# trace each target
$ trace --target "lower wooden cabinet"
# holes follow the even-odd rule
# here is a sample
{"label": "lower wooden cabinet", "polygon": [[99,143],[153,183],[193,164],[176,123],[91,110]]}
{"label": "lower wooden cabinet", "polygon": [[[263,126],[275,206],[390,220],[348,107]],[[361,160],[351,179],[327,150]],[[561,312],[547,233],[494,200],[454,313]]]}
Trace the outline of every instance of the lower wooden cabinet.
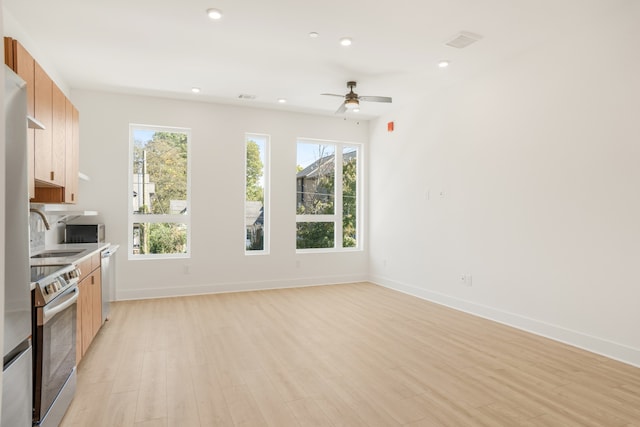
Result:
{"label": "lower wooden cabinet", "polygon": [[77,308],[76,360],[77,365],[86,353],[93,339],[102,325],[102,297],[101,282],[100,253],[97,253],[90,258],[84,261],[79,264],[81,272],[81,279],[78,285],[80,292]]}

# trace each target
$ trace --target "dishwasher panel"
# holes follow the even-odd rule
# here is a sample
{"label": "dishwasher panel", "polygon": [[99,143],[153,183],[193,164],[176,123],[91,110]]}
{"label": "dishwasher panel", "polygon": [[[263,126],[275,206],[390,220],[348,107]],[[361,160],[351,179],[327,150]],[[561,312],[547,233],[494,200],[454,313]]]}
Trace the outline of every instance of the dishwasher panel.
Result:
{"label": "dishwasher panel", "polygon": [[102,323],[108,320],[110,311],[110,301],[114,300],[116,282],[115,279],[116,257],[115,255],[120,245],[112,245],[108,248],[101,252],[101,267],[102,289]]}

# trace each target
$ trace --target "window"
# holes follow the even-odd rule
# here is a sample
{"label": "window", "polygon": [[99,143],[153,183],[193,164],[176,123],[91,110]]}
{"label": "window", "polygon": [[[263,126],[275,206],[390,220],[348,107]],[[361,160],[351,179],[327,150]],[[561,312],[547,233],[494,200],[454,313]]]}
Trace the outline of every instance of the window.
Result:
{"label": "window", "polygon": [[190,130],[185,129],[139,125],[130,125],[130,137],[129,188],[131,189],[129,215],[129,258],[134,259],[165,258],[184,258],[190,256],[190,207],[189,190],[190,186],[189,163]]}
{"label": "window", "polygon": [[304,140],[297,143],[296,206],[296,246],[297,250],[360,248],[358,234],[360,217],[359,198],[360,191],[359,162],[360,145]]}
{"label": "window", "polygon": [[245,254],[267,254],[269,246],[268,241],[269,236],[268,223],[269,215],[268,204],[269,196],[268,191],[269,165],[268,153],[269,135],[246,134],[245,141],[245,151],[246,155],[245,174]]}

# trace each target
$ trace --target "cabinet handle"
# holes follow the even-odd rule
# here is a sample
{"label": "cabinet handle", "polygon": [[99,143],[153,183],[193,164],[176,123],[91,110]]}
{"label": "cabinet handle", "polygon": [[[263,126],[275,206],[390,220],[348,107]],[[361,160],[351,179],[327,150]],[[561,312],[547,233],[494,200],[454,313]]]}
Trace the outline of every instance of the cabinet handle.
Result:
{"label": "cabinet handle", "polygon": [[91,283],[92,285],[95,284],[95,279],[94,281],[95,276],[93,274],[91,277]]}
{"label": "cabinet handle", "polygon": [[71,195],[71,201],[75,201],[74,198],[74,197],[75,196],[73,192]]}
{"label": "cabinet handle", "polygon": [[52,171],[50,173],[50,180],[53,181],[54,179],[54,173],[56,172]]}

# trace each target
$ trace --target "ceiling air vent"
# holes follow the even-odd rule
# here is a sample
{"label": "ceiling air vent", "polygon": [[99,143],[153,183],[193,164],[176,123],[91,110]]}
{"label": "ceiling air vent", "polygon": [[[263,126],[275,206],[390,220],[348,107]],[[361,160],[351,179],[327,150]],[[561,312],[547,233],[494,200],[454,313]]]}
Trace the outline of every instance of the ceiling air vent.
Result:
{"label": "ceiling air vent", "polygon": [[256,95],[246,94],[239,94],[238,97],[239,99],[243,99],[252,100],[256,99]]}
{"label": "ceiling air vent", "polygon": [[461,49],[466,47],[483,38],[481,37],[483,36],[476,34],[470,32],[462,31],[453,37],[453,38],[446,42],[446,45],[457,48]]}

